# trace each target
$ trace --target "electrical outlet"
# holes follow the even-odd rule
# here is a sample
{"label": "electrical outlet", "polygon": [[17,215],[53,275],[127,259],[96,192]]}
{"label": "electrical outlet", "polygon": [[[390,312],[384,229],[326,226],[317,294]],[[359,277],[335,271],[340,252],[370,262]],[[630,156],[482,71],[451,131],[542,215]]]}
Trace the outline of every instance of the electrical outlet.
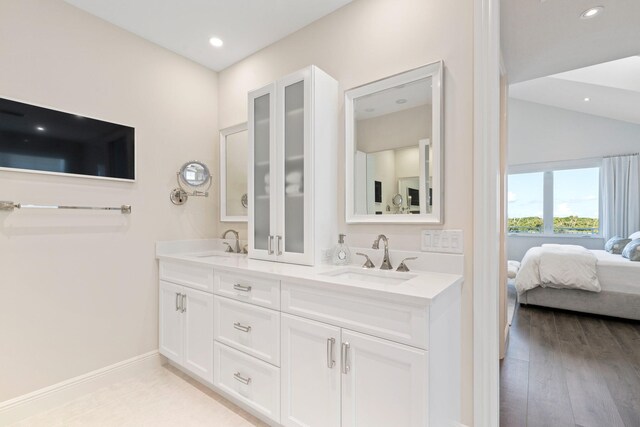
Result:
{"label": "electrical outlet", "polygon": [[421,247],[422,251],[431,252],[448,253],[463,254],[463,234],[462,230],[422,230]]}

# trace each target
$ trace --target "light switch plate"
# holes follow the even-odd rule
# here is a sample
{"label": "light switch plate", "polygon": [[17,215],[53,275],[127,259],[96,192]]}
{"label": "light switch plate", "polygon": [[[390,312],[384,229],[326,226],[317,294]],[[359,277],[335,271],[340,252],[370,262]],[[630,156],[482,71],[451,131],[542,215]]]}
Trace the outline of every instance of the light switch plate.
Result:
{"label": "light switch plate", "polygon": [[463,254],[463,234],[462,230],[423,230],[421,238],[421,247],[422,251],[429,252],[450,253],[459,254]]}

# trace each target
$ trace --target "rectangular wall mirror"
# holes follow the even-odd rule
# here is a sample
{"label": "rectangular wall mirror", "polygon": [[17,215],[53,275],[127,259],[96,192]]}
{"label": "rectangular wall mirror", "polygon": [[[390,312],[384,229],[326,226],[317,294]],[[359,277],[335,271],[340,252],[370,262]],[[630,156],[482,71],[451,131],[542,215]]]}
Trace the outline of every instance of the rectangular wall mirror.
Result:
{"label": "rectangular wall mirror", "polygon": [[442,175],[442,143],[443,63],[440,61],[355,88],[345,92],[346,200],[346,223],[442,223],[443,215],[442,200],[443,196]]}
{"label": "rectangular wall mirror", "polygon": [[220,131],[220,221],[225,222],[246,222],[248,218],[247,178],[248,140],[247,122],[227,128]]}

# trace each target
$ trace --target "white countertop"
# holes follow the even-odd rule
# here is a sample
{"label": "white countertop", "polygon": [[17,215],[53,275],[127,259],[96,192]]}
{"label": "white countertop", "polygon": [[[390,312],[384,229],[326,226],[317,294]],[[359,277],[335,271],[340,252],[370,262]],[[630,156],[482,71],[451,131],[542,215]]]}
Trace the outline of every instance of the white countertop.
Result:
{"label": "white countertop", "polygon": [[[216,251],[207,250],[205,251],[175,252],[163,253],[159,250],[156,256],[159,260],[176,261],[198,265],[210,266],[217,270],[264,275],[286,281],[293,279],[298,283],[310,282],[332,287],[338,291],[378,294],[383,293],[390,298],[418,303],[431,302],[448,290],[461,287],[463,279],[460,275],[412,270],[408,273],[397,273],[393,271],[381,272],[391,278],[412,275],[416,276],[400,283],[386,283],[379,279],[369,282],[360,281],[327,275],[327,273],[347,267],[355,272],[371,273],[373,270],[361,269],[359,265],[341,266],[324,264],[316,266],[306,266],[250,259],[246,255],[232,254]],[[209,255],[222,255],[222,257],[215,257],[205,258]]]}

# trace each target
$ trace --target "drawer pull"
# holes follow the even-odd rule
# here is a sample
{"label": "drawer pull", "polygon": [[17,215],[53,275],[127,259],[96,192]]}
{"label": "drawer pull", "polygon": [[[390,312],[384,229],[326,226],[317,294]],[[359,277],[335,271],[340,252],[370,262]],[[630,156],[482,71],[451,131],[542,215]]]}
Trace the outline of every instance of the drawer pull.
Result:
{"label": "drawer pull", "polygon": [[246,385],[249,385],[251,382],[251,378],[249,377],[246,378],[242,376],[240,372],[236,372],[235,374],[234,372],[234,378],[238,381]]}
{"label": "drawer pull", "polygon": [[182,294],[182,300],[181,311],[182,313],[186,312],[186,306],[187,296],[186,294]]}
{"label": "drawer pull", "polygon": [[251,326],[245,326],[243,325],[239,322],[235,322],[233,326],[234,326],[234,328],[243,332],[245,332],[247,333],[251,331]]}
{"label": "drawer pull", "polygon": [[176,293],[175,304],[175,309],[176,311],[180,311],[180,307],[179,303],[180,295],[181,295],[180,293]]}
{"label": "drawer pull", "polygon": [[252,288],[251,286],[238,284],[234,284],[233,287],[233,289],[243,292],[251,292]]}
{"label": "drawer pull", "polygon": [[327,341],[327,366],[330,370],[331,369],[335,366],[335,361],[333,357],[334,350],[335,338],[328,338]]}
{"label": "drawer pull", "polygon": [[342,373],[344,374],[348,374],[350,367],[348,364],[348,352],[350,348],[350,343],[346,342],[342,344],[342,350],[341,354],[342,358]]}

